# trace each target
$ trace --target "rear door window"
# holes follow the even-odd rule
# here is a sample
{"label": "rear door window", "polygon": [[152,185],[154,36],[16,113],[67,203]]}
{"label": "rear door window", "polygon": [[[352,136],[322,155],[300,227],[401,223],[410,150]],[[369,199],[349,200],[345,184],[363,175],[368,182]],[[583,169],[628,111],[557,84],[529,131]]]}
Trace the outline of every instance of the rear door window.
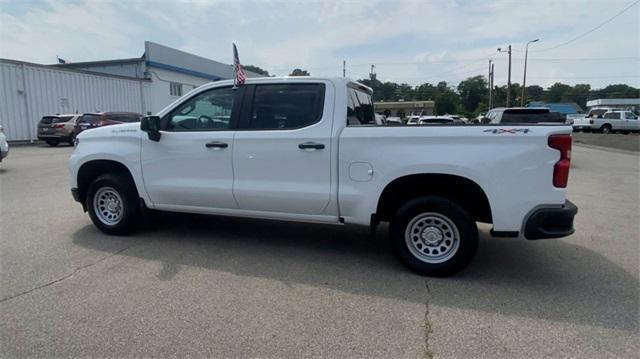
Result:
{"label": "rear door window", "polygon": [[249,128],[265,130],[274,129],[282,130],[306,127],[318,122],[322,117],[324,102],[325,84],[315,84],[303,83],[299,84],[256,85],[249,122]]}
{"label": "rear door window", "polygon": [[621,119],[620,112],[609,112],[611,113],[606,113],[604,116],[605,119]]}

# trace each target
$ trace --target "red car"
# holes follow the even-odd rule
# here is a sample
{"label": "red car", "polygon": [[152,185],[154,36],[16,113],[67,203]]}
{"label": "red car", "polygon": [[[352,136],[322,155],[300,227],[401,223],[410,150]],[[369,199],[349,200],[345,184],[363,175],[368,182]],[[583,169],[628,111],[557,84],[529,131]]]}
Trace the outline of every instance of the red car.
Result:
{"label": "red car", "polygon": [[74,137],[83,131],[87,129],[111,125],[134,122],[140,122],[142,115],[137,113],[127,112],[102,112],[98,113],[84,113],[81,118],[77,120],[74,130]]}

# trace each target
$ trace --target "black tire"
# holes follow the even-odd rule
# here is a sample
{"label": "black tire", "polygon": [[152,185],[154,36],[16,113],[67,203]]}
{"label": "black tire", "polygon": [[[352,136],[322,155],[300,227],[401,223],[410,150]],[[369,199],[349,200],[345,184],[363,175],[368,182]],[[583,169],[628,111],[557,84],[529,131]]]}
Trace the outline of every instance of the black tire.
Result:
{"label": "black tire", "polygon": [[68,143],[72,146],[75,146],[75,135],[72,134],[69,139]]}
{"label": "black tire", "polygon": [[604,134],[608,134],[612,132],[612,128],[611,125],[607,124],[606,124],[601,127],[600,132]]}
{"label": "black tire", "polygon": [[58,146],[59,142],[60,141],[54,140],[46,140],[46,143],[50,146],[54,146],[52,147]]}
{"label": "black tire", "polygon": [[[137,192],[134,185],[129,178],[119,174],[104,174],[96,178],[89,186],[85,201],[88,212],[91,219],[95,226],[99,228],[104,233],[112,235],[123,235],[131,233],[135,230],[140,222],[141,216]],[[96,207],[103,208],[103,214],[97,214],[94,202],[99,200],[96,196],[97,192],[102,190],[108,193],[111,189],[116,192],[119,197],[117,210],[121,211],[118,216],[118,220],[111,223],[107,223],[101,218],[105,218],[105,214],[108,209],[99,205]]]}
{"label": "black tire", "polygon": [[[397,212],[390,226],[390,237],[395,254],[410,269],[422,275],[438,277],[444,277],[454,275],[466,267],[472,260],[477,250],[478,244],[478,233],[476,224],[465,210],[455,203],[445,198],[436,196],[426,196],[411,200],[402,206]],[[435,256],[435,251],[445,247],[438,247],[448,239],[452,239],[451,243],[447,244],[451,250],[443,251],[442,255],[450,255],[437,260],[422,252],[433,251],[431,255]],[[438,229],[436,224],[427,224],[431,218],[442,220],[441,224],[445,229]],[[436,231],[435,238],[427,238],[434,227]],[[411,233],[409,226],[414,230],[422,228],[420,234]],[[417,221],[426,221],[421,228]],[[413,253],[420,251],[422,258]],[[433,244],[428,244],[427,240],[434,240]],[[458,244],[454,251],[456,239]],[[448,233],[446,228],[450,228]]]}

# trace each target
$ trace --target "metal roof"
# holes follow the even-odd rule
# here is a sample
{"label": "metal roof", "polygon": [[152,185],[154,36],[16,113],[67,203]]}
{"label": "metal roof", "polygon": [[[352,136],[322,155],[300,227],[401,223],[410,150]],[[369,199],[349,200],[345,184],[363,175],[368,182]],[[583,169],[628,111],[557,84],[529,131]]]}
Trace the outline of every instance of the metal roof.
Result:
{"label": "metal roof", "polygon": [[552,112],[558,112],[563,114],[567,114],[584,113],[583,109],[576,103],[572,102],[558,103],[534,102],[530,102],[526,107],[544,107],[548,108]]}
{"label": "metal roof", "polygon": [[602,106],[631,106],[635,105],[636,106],[640,105],[640,98],[610,98],[608,99],[599,99],[591,100],[586,103],[587,107]]}

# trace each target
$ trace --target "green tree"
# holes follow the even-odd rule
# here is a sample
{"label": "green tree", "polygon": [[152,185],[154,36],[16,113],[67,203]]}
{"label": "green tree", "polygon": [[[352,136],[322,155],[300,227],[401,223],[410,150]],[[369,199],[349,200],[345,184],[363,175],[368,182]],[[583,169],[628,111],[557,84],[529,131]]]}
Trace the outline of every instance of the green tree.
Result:
{"label": "green tree", "polygon": [[526,95],[525,104],[534,101],[542,101],[543,99],[544,90],[545,89],[540,86],[536,85],[526,86]]}
{"label": "green tree", "polygon": [[259,74],[267,76],[270,76],[268,71],[261,68],[257,66],[251,65],[243,65],[243,69]]}
{"label": "green tree", "polygon": [[421,101],[428,100],[435,100],[436,97],[438,93],[438,88],[435,86],[429,83],[424,83],[416,88],[416,99]]}
{"label": "green tree", "polygon": [[470,116],[477,108],[479,103],[488,97],[488,84],[486,80],[483,76],[478,75],[478,76],[468,78],[458,84],[457,89],[460,96],[460,102],[462,109]]}
{"label": "green tree", "polygon": [[591,88],[590,84],[576,84],[569,92],[569,93],[564,96],[567,102],[574,102],[584,109],[586,108],[586,101],[590,98]]}
{"label": "green tree", "polygon": [[435,102],[435,110],[438,115],[451,114],[456,114],[459,102],[459,97],[456,93],[452,91],[447,92],[443,92],[437,95]]}
{"label": "green tree", "polygon": [[550,87],[545,93],[545,102],[560,102],[566,98],[566,94],[571,90],[571,86],[557,82]]}
{"label": "green tree", "polygon": [[310,76],[310,74],[308,71],[297,68],[293,70],[291,74],[288,75],[290,76]]}
{"label": "green tree", "polygon": [[399,99],[403,99],[405,101],[412,101],[416,99],[415,96],[415,91],[414,89],[411,85],[403,83],[397,87],[398,95]]}

